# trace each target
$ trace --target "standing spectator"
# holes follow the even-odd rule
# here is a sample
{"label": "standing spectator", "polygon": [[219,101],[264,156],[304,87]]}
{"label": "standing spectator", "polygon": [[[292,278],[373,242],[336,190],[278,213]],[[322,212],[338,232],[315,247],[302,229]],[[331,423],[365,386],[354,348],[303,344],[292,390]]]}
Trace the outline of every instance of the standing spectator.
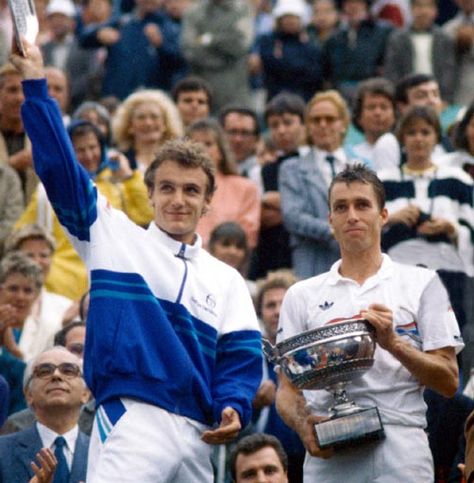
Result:
{"label": "standing spectator", "polygon": [[272,99],[267,105],[265,111],[265,120],[270,132],[271,137],[277,152],[277,157],[275,161],[262,166],[260,176],[263,189],[262,200],[261,229],[258,243],[254,259],[252,263],[251,279],[264,278],[268,271],[292,267],[289,235],[283,224],[278,178],[280,169],[292,158],[300,156],[303,152],[302,146],[305,136],[304,118],[305,106],[303,99],[296,95],[287,93],[281,93]]}
{"label": "standing spectator", "polygon": [[321,46],[323,46],[328,39],[337,31],[340,21],[338,9],[334,0],[315,0],[313,3],[313,9],[311,21],[306,30],[311,41]]}
{"label": "standing spectator", "polygon": [[22,193],[20,180],[15,170],[6,164],[0,164],[0,259],[3,253],[3,248],[5,240],[9,235],[15,223],[21,214],[24,208],[24,201]]}
{"label": "standing spectator", "polygon": [[43,447],[54,449],[58,464],[55,473],[55,482],[74,483],[85,481],[87,465],[87,456],[89,437],[80,431],[77,424],[81,407],[90,397],[82,375],[82,365],[80,359],[62,347],[56,347],[41,354],[28,364],[25,376],[27,382],[25,386],[25,395],[38,421],[25,430],[9,435],[0,437],[0,481],[26,481],[35,475],[29,461],[34,461],[36,453]]}
{"label": "standing spectator", "polygon": [[253,17],[251,9],[247,1],[243,0],[197,0],[191,8],[187,10],[183,20],[181,45],[183,53],[189,64],[191,74],[201,77],[210,84],[214,96],[213,108],[217,112],[224,106],[232,102],[247,106],[250,102],[247,69],[247,55],[253,40]]}
{"label": "standing spectator", "polygon": [[132,169],[138,169],[142,174],[155,158],[158,148],[167,141],[182,136],[183,129],[177,108],[166,94],[158,90],[143,90],[131,94],[125,101],[121,103],[114,117],[113,126],[113,137],[119,149],[123,151],[129,160]]}
{"label": "standing spectator", "polygon": [[158,49],[161,45],[163,40],[159,27],[161,20],[159,12],[160,0],[137,0],[135,9],[131,14],[126,14],[102,24],[93,24],[85,26],[79,37],[80,43],[85,48],[107,47],[107,58],[105,64],[105,72],[102,87],[102,96],[114,96],[120,99],[124,99],[136,89],[142,87],[157,87],[159,83],[159,75],[160,67]]}
{"label": "standing spectator", "polygon": [[274,31],[257,38],[253,63],[261,62],[263,74],[264,86],[267,90],[269,100],[279,93],[285,91],[299,95],[306,101],[310,99],[315,92],[321,89],[323,80],[322,71],[322,54],[319,45],[311,42],[304,28],[304,17],[306,13],[306,6],[303,0],[278,0],[273,12],[275,20],[275,26]]}
{"label": "standing spectator", "polygon": [[373,152],[376,141],[384,134],[391,131],[394,127],[396,118],[396,109],[394,95],[394,88],[391,82],[383,78],[372,78],[360,83],[354,97],[352,115],[353,123],[364,135],[365,141],[356,145],[352,148],[353,153],[360,159],[365,160],[367,164],[374,166],[374,156]]}
{"label": "standing spectator", "polygon": [[304,157],[298,157],[287,161],[282,167],[279,174],[279,187],[281,195],[281,207],[284,224],[290,235],[292,265],[297,277],[303,279],[319,274],[329,269],[339,255],[339,250],[328,221],[328,189],[334,176],[347,164],[355,161],[344,149],[343,143],[349,124],[349,112],[346,102],[336,90],[317,93],[309,103],[306,112],[306,123],[311,149]]}
{"label": "standing spectator", "polygon": [[20,108],[24,98],[21,85],[21,78],[11,64],[5,64],[0,69],[0,163],[9,165],[16,170],[20,178],[24,197],[24,203],[28,202],[38,182],[33,170],[31,148],[29,141],[25,133],[21,117]]}
{"label": "standing spectator", "polygon": [[199,221],[196,230],[203,239],[203,246],[207,247],[212,230],[221,223],[231,221],[238,223],[245,231],[250,251],[254,248],[256,244],[260,225],[260,201],[257,186],[253,182],[238,175],[235,163],[230,152],[222,129],[217,122],[210,119],[205,119],[194,123],[187,129],[187,136],[193,141],[203,144],[216,169],[216,179],[217,189],[210,204],[209,209]]}
{"label": "standing spectator", "polygon": [[[291,483],[301,483],[303,479],[303,466],[305,450],[299,436],[283,422],[276,409],[275,400],[277,381],[277,376],[274,363],[264,360],[263,379],[253,403],[255,428],[257,432],[261,432],[275,436],[281,443],[288,457],[288,478]],[[284,296],[288,289],[297,281],[289,270],[281,270],[268,273],[266,278],[258,281],[255,302],[257,313],[264,328],[266,338],[272,345],[276,345],[276,340],[280,311]]]}
{"label": "standing spectator", "polygon": [[411,0],[411,7],[413,20],[409,28],[393,31],[389,38],[386,49],[384,67],[384,76],[396,83],[405,76],[413,73],[433,75],[437,81],[440,89],[442,99],[451,103],[453,99],[456,76],[456,68],[454,42],[443,30],[434,23],[438,13],[437,0]]}
{"label": "standing spectator", "polygon": [[474,2],[471,0],[454,0],[459,10],[456,16],[444,24],[443,28],[446,33],[451,37],[455,44],[456,54],[455,59],[457,64],[458,72],[454,100],[456,104],[466,105],[470,104],[474,96],[473,88],[474,82]]}
{"label": "standing spectator", "polygon": [[392,29],[390,25],[378,21],[370,17],[368,0],[342,0],[342,6],[344,23],[341,27],[326,43],[324,47],[324,55],[325,69],[324,78],[329,81],[332,87],[340,91],[347,99],[351,99],[359,81],[380,75],[382,71],[387,39]]}
{"label": "standing spectator", "polygon": [[231,151],[237,164],[237,168],[240,175],[248,177],[253,168],[257,165],[256,152],[257,145],[260,133],[260,129],[257,115],[255,111],[251,109],[236,105],[226,106],[220,113],[219,120],[224,131]]}
{"label": "standing spectator", "polygon": [[186,127],[195,121],[209,117],[212,105],[212,94],[209,86],[206,81],[197,77],[185,77],[176,83],[172,90],[172,97],[178,109],[183,125]]}

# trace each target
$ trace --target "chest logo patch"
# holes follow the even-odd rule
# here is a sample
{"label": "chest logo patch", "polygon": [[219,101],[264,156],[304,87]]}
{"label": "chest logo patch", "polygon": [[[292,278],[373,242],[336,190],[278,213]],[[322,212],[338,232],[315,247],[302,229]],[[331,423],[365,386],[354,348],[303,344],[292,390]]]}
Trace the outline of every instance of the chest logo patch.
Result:
{"label": "chest logo patch", "polygon": [[325,311],[331,308],[334,304],[334,302],[330,302],[326,301],[325,302],[319,305],[319,308],[324,311]]}

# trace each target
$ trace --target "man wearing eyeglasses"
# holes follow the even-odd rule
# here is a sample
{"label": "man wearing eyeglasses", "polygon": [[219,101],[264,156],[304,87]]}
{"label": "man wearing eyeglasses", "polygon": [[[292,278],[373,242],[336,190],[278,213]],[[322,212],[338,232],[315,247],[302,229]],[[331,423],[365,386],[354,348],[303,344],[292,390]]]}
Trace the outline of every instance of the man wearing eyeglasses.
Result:
{"label": "man wearing eyeglasses", "polygon": [[25,373],[25,397],[36,418],[36,422],[27,429],[13,434],[0,437],[0,482],[27,481],[35,475],[30,464],[42,447],[49,448],[54,452],[58,463],[52,483],[77,483],[85,480],[86,474],[89,437],[78,430],[78,420],[81,407],[88,401],[90,394],[82,377],[81,360],[65,348],[58,346],[44,352],[28,363]]}

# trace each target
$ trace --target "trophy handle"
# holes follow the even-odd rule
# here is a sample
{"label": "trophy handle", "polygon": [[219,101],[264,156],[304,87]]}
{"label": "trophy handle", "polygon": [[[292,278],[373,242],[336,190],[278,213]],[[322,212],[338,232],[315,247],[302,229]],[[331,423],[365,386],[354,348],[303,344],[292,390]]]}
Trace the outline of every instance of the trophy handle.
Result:
{"label": "trophy handle", "polygon": [[262,338],[262,349],[265,356],[269,362],[273,363],[277,363],[279,359],[278,351],[276,347],[267,339],[263,337]]}

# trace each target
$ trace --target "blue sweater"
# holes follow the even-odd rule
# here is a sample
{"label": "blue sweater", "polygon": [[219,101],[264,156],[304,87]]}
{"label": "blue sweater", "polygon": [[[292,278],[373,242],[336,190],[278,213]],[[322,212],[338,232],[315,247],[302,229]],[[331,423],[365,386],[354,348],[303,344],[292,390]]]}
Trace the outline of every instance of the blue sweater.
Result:
{"label": "blue sweater", "polygon": [[85,379],[99,404],[118,397],[134,398],[206,424],[219,422],[222,410],[229,405],[238,411],[244,426],[251,417],[251,403],[261,380],[261,351],[258,324],[245,282],[237,272],[202,250],[200,237],[193,245],[185,245],[169,237],[152,222],[147,231],[132,223],[123,212],[113,209],[98,192],[86,172],[75,159],[73,148],[63,126],[60,113],[55,102],[47,96],[45,80],[30,80],[23,83],[26,100],[22,108],[23,121],[32,143],[35,168],[44,185],[58,218],[91,272],[91,304],[88,318],[84,365]]}

